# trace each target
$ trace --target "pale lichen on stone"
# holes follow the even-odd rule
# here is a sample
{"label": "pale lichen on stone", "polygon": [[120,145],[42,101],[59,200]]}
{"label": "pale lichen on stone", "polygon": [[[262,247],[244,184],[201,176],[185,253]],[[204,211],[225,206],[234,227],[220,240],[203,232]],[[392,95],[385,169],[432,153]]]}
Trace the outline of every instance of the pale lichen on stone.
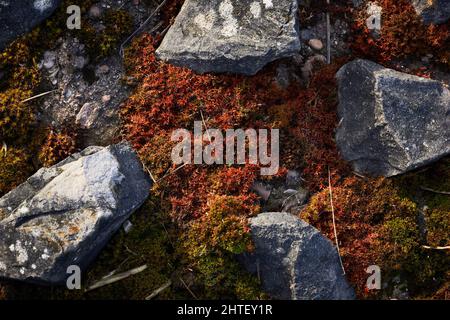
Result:
{"label": "pale lichen on stone", "polygon": [[53,1],[51,0],[35,0],[33,4],[34,8],[39,11],[42,12],[43,12],[49,9],[53,6]]}
{"label": "pale lichen on stone", "polygon": [[158,57],[170,63],[184,67],[188,67],[199,73],[212,72],[228,72],[249,75],[255,74],[267,64],[278,59],[292,56],[300,50],[297,10],[298,6],[297,0],[282,0],[275,2],[268,0],[186,0],[178,16],[157,51]]}
{"label": "pale lichen on stone", "polygon": [[253,2],[250,6],[250,10],[253,16],[253,18],[257,19],[261,17],[261,14],[262,10],[261,6],[259,2]]}

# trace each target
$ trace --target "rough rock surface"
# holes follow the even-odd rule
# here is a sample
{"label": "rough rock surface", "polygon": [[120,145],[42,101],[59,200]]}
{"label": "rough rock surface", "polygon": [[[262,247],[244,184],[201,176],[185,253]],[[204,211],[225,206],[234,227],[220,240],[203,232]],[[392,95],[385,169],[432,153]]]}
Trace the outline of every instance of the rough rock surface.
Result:
{"label": "rough rock surface", "polygon": [[186,0],[175,22],[165,37],[157,52],[160,58],[176,65],[190,68],[199,73],[212,72],[226,72],[252,75],[256,73],[267,64],[278,59],[294,55],[300,48],[297,13],[298,4],[296,0]]}
{"label": "rough rock surface", "polygon": [[240,258],[248,270],[253,273],[259,273],[264,290],[274,299],[325,300],[346,300],[355,298],[354,290],[348,285],[341,269],[338,254],[332,243],[307,223],[288,213],[263,213],[250,221],[252,235],[255,245],[255,251],[250,254],[245,254]]}
{"label": "rough rock surface", "polygon": [[65,283],[67,275],[67,266],[77,265],[82,269],[86,267],[123,223],[146,199],[151,185],[136,155],[128,144],[122,143],[108,147],[90,147],[79,153],[72,156],[52,167],[41,169],[24,183],[0,199],[0,276],[25,281],[54,284]]}
{"label": "rough rock surface", "polygon": [[0,19],[1,23],[0,40],[0,51],[4,49],[7,45],[18,37],[30,31],[34,27],[50,16],[58,6],[61,0],[37,0],[27,1],[3,0],[0,3]]}
{"label": "rough rock surface", "polygon": [[434,1],[426,0],[411,0],[411,1],[415,8],[418,14],[422,16],[423,19],[426,24],[432,24],[430,23],[437,24],[444,23],[450,19],[450,0],[432,0]]}
{"label": "rough rock surface", "polygon": [[339,84],[339,106],[338,111],[341,122],[337,130],[336,141],[344,159],[351,162],[356,172],[385,176],[391,176],[403,173],[428,164],[450,153],[450,91],[440,82],[411,75],[385,68],[373,62],[365,60],[355,60],[342,67],[337,76]]}

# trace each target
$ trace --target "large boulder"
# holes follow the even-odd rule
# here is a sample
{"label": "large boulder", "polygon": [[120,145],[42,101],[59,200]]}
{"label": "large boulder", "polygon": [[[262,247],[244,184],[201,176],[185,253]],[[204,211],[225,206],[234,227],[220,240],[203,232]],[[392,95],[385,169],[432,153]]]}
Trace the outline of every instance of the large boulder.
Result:
{"label": "large boulder", "polygon": [[76,265],[83,269],[90,263],[110,238],[127,219],[147,198],[151,184],[136,155],[128,144],[122,143],[108,147],[90,147],[79,153],[72,156],[52,167],[41,169],[24,183],[0,199],[0,276],[25,281],[52,284],[59,284],[66,281],[68,265]]}
{"label": "large boulder", "polygon": [[286,213],[263,213],[254,218],[250,222],[252,236],[255,246],[255,252],[244,254],[241,259],[247,270],[260,276],[264,290],[273,298],[287,300],[293,299],[298,300],[347,300],[355,298],[354,291],[348,284],[341,268],[337,251],[330,241],[320,234],[318,230],[293,215]]}
{"label": "large boulder", "polygon": [[0,40],[0,51],[4,49],[7,45],[18,37],[30,31],[34,27],[50,16],[60,4],[61,0],[39,0],[27,1],[3,0],[0,3],[0,19],[1,23]]}
{"label": "large boulder", "polygon": [[256,73],[267,64],[275,60],[293,55],[300,50],[297,13],[298,4],[296,0],[186,0],[178,16],[157,50],[157,55],[162,59],[176,65],[190,68],[199,73],[212,72],[226,72],[252,75]]}
{"label": "large boulder", "polygon": [[424,23],[429,24],[438,24],[446,22],[450,19],[450,0],[432,0],[434,1],[426,0],[410,0],[415,8],[417,13],[422,16]]}
{"label": "large boulder", "polygon": [[450,153],[450,91],[440,82],[395,71],[366,60],[356,60],[343,66],[337,75],[339,86],[339,103],[338,112],[341,120],[336,135],[336,141],[344,159],[352,163],[355,171],[372,175],[385,176],[392,176],[404,173],[428,164]]}

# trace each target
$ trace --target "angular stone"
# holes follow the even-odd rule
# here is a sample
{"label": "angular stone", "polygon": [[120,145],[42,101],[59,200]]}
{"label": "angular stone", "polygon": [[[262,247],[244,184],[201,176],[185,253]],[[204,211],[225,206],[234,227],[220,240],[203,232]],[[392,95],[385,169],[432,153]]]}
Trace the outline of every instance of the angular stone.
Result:
{"label": "angular stone", "polygon": [[297,13],[298,4],[296,0],[186,0],[177,18],[165,37],[157,52],[158,57],[173,64],[192,69],[199,73],[214,72],[218,73],[225,72],[253,75],[267,64],[275,60],[294,55],[300,48]]}
{"label": "angular stone", "polygon": [[51,284],[61,284],[66,282],[68,265],[76,265],[83,269],[93,260],[110,238],[128,218],[147,198],[151,184],[136,155],[128,144],[122,143],[108,147],[90,147],[79,153],[72,156],[52,167],[41,169],[24,183],[0,199],[0,276],[23,281]]}
{"label": "angular stone", "polygon": [[356,172],[385,176],[394,176],[420,167],[429,164],[450,153],[450,91],[440,82],[399,72],[385,68],[373,62],[365,60],[356,60],[343,66],[337,75],[339,86],[339,104],[338,111],[341,121],[336,134],[336,141],[344,159],[351,162]]}
{"label": "angular stone", "polygon": [[444,23],[450,19],[450,0],[432,0],[434,1],[426,0],[410,0],[415,8],[417,13],[422,16],[424,23],[429,24],[439,24]]}
{"label": "angular stone", "polygon": [[255,252],[242,255],[240,259],[250,273],[259,273],[264,290],[274,299],[314,300],[347,300],[356,298],[354,292],[347,282],[341,268],[337,251],[329,240],[324,237],[319,231],[300,219],[288,213],[263,213],[250,220],[252,237],[255,245]]}
{"label": "angular stone", "polygon": [[61,0],[36,0],[28,1],[6,0],[2,0],[0,3],[0,19],[1,23],[0,40],[0,51],[4,49],[7,45],[18,37],[28,32],[51,15],[60,4]]}

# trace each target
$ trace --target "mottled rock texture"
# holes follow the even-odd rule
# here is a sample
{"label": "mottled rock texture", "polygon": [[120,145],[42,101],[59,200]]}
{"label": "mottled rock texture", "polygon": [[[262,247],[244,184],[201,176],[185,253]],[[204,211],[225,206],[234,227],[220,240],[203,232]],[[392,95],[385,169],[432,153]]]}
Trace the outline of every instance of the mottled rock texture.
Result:
{"label": "mottled rock texture", "polygon": [[298,5],[296,0],[186,0],[184,5],[170,30],[169,30],[157,52],[158,57],[175,65],[189,68],[199,73],[213,72],[218,73],[228,72],[252,75],[256,73],[267,64],[275,60],[295,54],[300,48],[297,14]]}
{"label": "mottled rock texture", "polygon": [[336,141],[344,159],[351,162],[357,172],[385,176],[394,176],[426,165],[450,153],[450,91],[440,82],[399,72],[385,68],[373,62],[365,60],[356,60],[343,66],[337,75],[339,86],[339,104],[338,111],[341,121],[336,133]]}
{"label": "mottled rock texture", "polygon": [[316,300],[346,300],[355,298],[354,291],[348,284],[341,268],[337,251],[330,241],[323,236],[318,230],[293,215],[286,213],[263,213],[250,220],[252,237],[255,245],[255,250],[252,254],[247,253],[240,257],[246,268],[252,273],[259,274],[264,290],[274,299]]}
{"label": "mottled rock texture", "polygon": [[72,156],[52,167],[41,169],[24,183],[0,199],[0,277],[49,284],[60,284],[65,282],[67,277],[67,266],[76,265],[83,269],[91,262],[110,238],[120,227],[123,223],[146,199],[151,185],[136,155],[128,144],[122,143],[108,147],[90,147],[79,153]]}
{"label": "mottled rock texture", "polygon": [[411,0],[411,1],[415,8],[418,14],[422,16],[423,19],[426,24],[432,24],[430,23],[437,24],[444,23],[450,19],[450,0]]}
{"label": "mottled rock texture", "polygon": [[30,31],[34,27],[43,21],[51,15],[61,2],[61,0],[30,0],[26,1],[8,0],[2,0],[0,3],[0,20],[1,24],[0,37],[0,51],[4,49],[7,45],[18,37]]}

